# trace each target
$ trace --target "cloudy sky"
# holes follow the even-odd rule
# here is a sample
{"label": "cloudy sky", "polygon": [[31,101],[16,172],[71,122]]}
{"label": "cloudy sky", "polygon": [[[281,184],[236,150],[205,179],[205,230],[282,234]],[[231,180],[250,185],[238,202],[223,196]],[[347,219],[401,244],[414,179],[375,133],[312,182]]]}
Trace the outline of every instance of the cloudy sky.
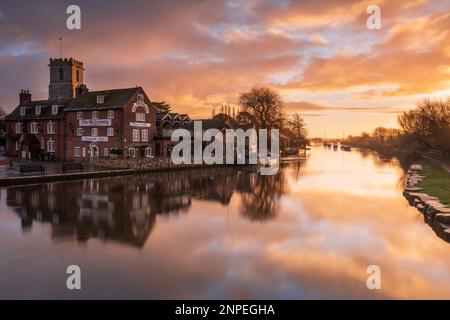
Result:
{"label": "cloudy sky", "polygon": [[[9,111],[16,106],[20,88],[30,89],[34,99],[46,99],[48,95],[48,58],[59,56],[58,37],[63,37],[63,56],[75,58],[84,62],[86,83],[91,90],[126,87],[142,86],[153,101],[164,100],[172,104],[175,111],[188,113],[195,117],[208,117],[213,109],[228,101],[237,103],[239,93],[256,85],[266,85],[278,90],[286,103],[287,112],[300,112],[305,118],[311,135],[332,137],[360,133],[380,125],[395,126],[396,113],[413,107],[416,100],[426,97],[445,97],[450,95],[450,0],[372,0],[366,1],[344,0],[271,0],[233,0],[97,1],[43,1],[1,0],[0,8],[0,106]],[[81,7],[82,30],[67,30],[66,25],[66,7],[75,3]],[[382,30],[368,30],[366,9],[373,3],[381,8]]]}

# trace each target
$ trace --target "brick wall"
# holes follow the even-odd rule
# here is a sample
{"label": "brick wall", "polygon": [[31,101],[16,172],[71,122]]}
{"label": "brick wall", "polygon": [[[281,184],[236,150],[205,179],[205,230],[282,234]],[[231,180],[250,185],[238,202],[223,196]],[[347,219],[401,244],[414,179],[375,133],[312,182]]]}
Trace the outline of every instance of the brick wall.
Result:
{"label": "brick wall", "polygon": [[[124,154],[127,154],[127,150],[137,145],[147,145],[151,146],[153,156],[155,153],[155,149],[154,138],[156,131],[156,114],[155,110],[152,106],[150,102],[147,97],[145,103],[148,108],[148,112],[146,112],[145,107],[139,105],[135,106],[137,99],[137,94],[131,101],[124,109]],[[136,113],[145,114],[145,123],[149,123],[151,125],[148,127],[139,127],[132,124],[138,122],[136,118]],[[133,130],[140,130],[140,141],[133,141]],[[148,141],[142,141],[142,130],[148,130]],[[142,94],[145,92],[139,92]]]}
{"label": "brick wall", "polygon": [[[47,141],[51,139],[55,141],[55,152],[49,153],[54,155],[54,159],[60,161],[65,159],[65,124],[63,119],[54,119],[50,120],[40,119],[34,120],[7,121],[7,133],[8,137],[7,142],[7,151],[9,156],[16,157],[21,157],[20,151],[16,150],[16,146],[15,142],[12,138],[17,136],[16,131],[16,123],[18,122],[22,123],[22,132],[26,133],[34,134],[40,142],[44,138],[44,153],[49,154],[47,150]],[[53,134],[47,132],[47,125],[50,121],[55,123],[55,133]],[[38,123],[38,133],[31,133],[31,123]]]}
{"label": "brick wall", "polygon": [[[96,146],[99,152],[98,156],[103,157],[105,156],[105,148],[107,148],[109,153],[112,148],[116,148],[123,149],[122,126],[123,112],[121,109],[110,109],[114,111],[114,117],[111,121],[111,127],[114,128],[114,136],[107,136],[107,129],[109,126],[80,126],[76,111],[67,111],[66,114],[67,139],[66,158],[70,161],[86,161],[90,159],[89,149],[90,150]],[[98,137],[108,137],[108,142],[100,141],[82,141],[82,137],[77,135],[77,128],[84,128],[83,136],[92,136],[92,128],[97,128],[98,133]],[[108,119],[108,110],[98,110],[98,119]],[[83,113],[83,119],[92,119],[92,110],[85,110]],[[79,147],[81,151],[81,157],[75,157],[75,147]],[[83,147],[85,151],[83,153]]]}

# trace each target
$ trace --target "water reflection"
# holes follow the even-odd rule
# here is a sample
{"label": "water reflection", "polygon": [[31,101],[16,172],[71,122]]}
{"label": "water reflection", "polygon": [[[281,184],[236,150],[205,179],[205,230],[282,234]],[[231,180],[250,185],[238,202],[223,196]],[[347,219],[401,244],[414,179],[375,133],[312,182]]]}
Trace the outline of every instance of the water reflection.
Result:
{"label": "water reflection", "polygon": [[30,232],[34,221],[41,223],[50,223],[52,227],[51,238],[56,241],[72,241],[85,242],[91,238],[118,241],[139,247],[143,246],[155,226],[157,215],[174,215],[187,213],[192,204],[192,199],[198,199],[217,202],[224,206],[229,204],[234,192],[242,195],[241,215],[252,221],[265,221],[275,217],[278,211],[280,197],[284,193],[286,181],[283,169],[275,176],[260,176],[254,171],[244,168],[237,170],[231,166],[227,168],[184,171],[104,179],[15,187],[6,189],[6,204],[14,210],[20,218],[23,232]]}
{"label": "water reflection", "polygon": [[[306,161],[285,164],[276,176],[261,176],[249,170],[230,168],[217,168],[105,179],[90,180],[2,189],[0,195],[0,298],[170,298],[175,299],[220,298],[437,298],[450,297],[450,247],[426,226],[420,213],[409,205],[402,195],[403,160],[383,158],[371,153],[344,152],[314,148]],[[65,268],[70,264],[79,264],[83,271],[83,291],[75,294],[65,289]],[[379,265],[382,271],[382,291],[373,291],[366,288],[367,265]]]}
{"label": "water reflection", "polygon": [[241,211],[242,216],[252,221],[266,221],[274,218],[279,209],[280,198],[285,193],[286,183],[284,168],[280,169],[277,175],[259,176],[253,176],[253,182],[248,192],[243,193],[241,204]]}

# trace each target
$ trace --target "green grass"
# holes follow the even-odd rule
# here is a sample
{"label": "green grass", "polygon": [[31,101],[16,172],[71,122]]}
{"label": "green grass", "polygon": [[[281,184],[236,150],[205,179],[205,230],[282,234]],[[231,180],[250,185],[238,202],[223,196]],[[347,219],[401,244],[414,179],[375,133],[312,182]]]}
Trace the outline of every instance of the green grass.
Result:
{"label": "green grass", "polygon": [[420,182],[419,186],[424,189],[422,190],[429,195],[434,196],[440,199],[443,204],[450,205],[450,173],[449,173],[441,168],[434,165],[427,161],[421,161],[423,169],[420,174],[425,176],[424,180]]}

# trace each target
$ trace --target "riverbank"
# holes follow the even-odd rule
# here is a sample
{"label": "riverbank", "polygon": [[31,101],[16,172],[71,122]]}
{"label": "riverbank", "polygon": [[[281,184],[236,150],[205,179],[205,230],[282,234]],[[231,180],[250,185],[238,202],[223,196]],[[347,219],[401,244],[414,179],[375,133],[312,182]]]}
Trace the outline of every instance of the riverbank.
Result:
{"label": "riverbank", "polygon": [[424,216],[425,222],[431,226],[438,236],[450,242],[450,209],[448,206],[450,193],[449,189],[450,183],[450,176],[447,172],[424,161],[418,164],[413,164],[407,172],[404,194],[410,205],[416,207]]}
{"label": "riverbank", "polygon": [[[131,175],[140,174],[181,170],[202,169],[211,167],[226,166],[224,165],[206,165],[175,165],[168,167],[160,167],[124,169],[111,169],[86,172],[77,172],[54,174],[33,175],[8,177],[0,178],[0,187],[18,186],[22,185],[39,184],[43,183],[65,181],[89,179]],[[231,166],[242,167],[239,165],[228,165]]]}
{"label": "riverbank", "polygon": [[442,168],[432,164],[427,161],[421,161],[422,169],[421,173],[425,178],[419,183],[419,187],[423,189],[424,192],[430,195],[438,198],[442,203],[446,205],[450,205],[450,173]]}

